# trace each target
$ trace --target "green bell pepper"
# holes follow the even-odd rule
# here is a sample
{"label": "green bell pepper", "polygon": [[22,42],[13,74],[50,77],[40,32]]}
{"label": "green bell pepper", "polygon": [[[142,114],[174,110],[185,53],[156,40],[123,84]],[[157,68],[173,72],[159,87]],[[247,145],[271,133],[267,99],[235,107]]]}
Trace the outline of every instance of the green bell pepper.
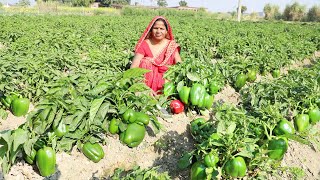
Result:
{"label": "green bell pepper", "polygon": [[164,84],[163,92],[165,96],[169,96],[175,93],[175,87],[174,82],[168,82]]}
{"label": "green bell pepper", "polygon": [[119,123],[120,123],[118,119],[114,118],[110,121],[109,128],[109,132],[112,134],[117,134],[119,131]]}
{"label": "green bell pepper", "polygon": [[195,135],[196,135],[199,130],[200,130],[200,125],[201,127],[204,123],[205,125],[206,120],[203,118],[198,118],[194,120],[193,120],[190,125],[191,131],[192,134]]}
{"label": "green bell pepper", "polygon": [[254,82],[255,81],[257,77],[256,74],[257,74],[255,70],[248,70],[247,75],[247,80],[250,82]]}
{"label": "green bell pepper", "polygon": [[206,178],[206,167],[202,162],[198,161],[194,163],[191,168],[191,175],[190,173],[191,180],[205,180]]}
{"label": "green bell pepper", "polygon": [[284,137],[278,137],[280,138],[273,139],[269,141],[268,146],[268,151],[269,149],[268,156],[272,159],[277,160],[281,160],[286,152],[288,148],[288,142],[286,138]]}
{"label": "green bell pepper", "polygon": [[135,122],[142,125],[148,125],[150,120],[150,117],[146,114],[142,112],[135,112],[135,120],[136,118]]}
{"label": "green bell pepper", "polygon": [[209,91],[210,95],[212,95],[217,94],[221,87],[220,86],[218,82],[216,81],[212,81],[209,86]]}
{"label": "green bell pepper", "polygon": [[239,74],[238,74],[236,78],[235,87],[238,89],[240,89],[246,84],[247,76],[241,73]]}
{"label": "green bell pepper", "polygon": [[238,156],[228,161],[225,165],[225,171],[227,175],[229,175],[234,178],[239,177],[244,177],[246,175],[246,171],[247,169],[246,164],[244,160],[241,156]]}
{"label": "green bell pepper", "polygon": [[319,108],[312,108],[311,111],[310,109],[308,113],[309,117],[309,118],[312,124],[314,124],[318,122],[319,120],[320,122],[320,112]]}
{"label": "green bell pepper", "polygon": [[67,125],[62,122],[59,123],[59,124],[54,130],[55,135],[59,138],[63,137],[63,136],[69,132],[69,125]]}
{"label": "green bell pepper", "polygon": [[192,105],[197,106],[200,104],[201,105],[203,104],[204,98],[203,98],[206,91],[204,86],[200,84],[196,83],[191,87],[190,94],[190,100]]}
{"label": "green bell pepper", "polygon": [[272,72],[272,76],[273,78],[277,78],[280,77],[280,70],[278,69],[274,69]]}
{"label": "green bell pepper", "polygon": [[212,95],[207,94],[209,93],[205,93],[205,95],[204,99],[205,97],[203,107],[207,109],[210,109],[212,107],[214,100],[214,96]]}
{"label": "green bell pepper", "polygon": [[218,155],[215,154],[211,152],[211,153],[205,155],[204,160],[206,166],[209,167],[215,167],[219,160],[219,159]]}
{"label": "green bell pepper", "polygon": [[14,100],[18,98],[18,95],[13,93],[10,94],[10,95],[3,97],[1,97],[1,101],[3,105],[7,108],[10,108],[11,104],[13,101]]}
{"label": "green bell pepper", "polygon": [[306,114],[300,114],[296,116],[294,122],[298,132],[302,132],[306,130],[309,126],[310,122],[309,124],[309,116]]}
{"label": "green bell pepper", "polygon": [[179,92],[179,97],[181,101],[185,104],[188,104],[189,100],[189,96],[191,88],[186,86],[183,86],[181,90]]}
{"label": "green bell pepper", "polygon": [[126,110],[122,117],[125,122],[128,123],[132,123],[136,121],[136,117],[135,113],[136,113],[133,109],[129,109],[127,110]]}
{"label": "green bell pepper", "polygon": [[32,148],[31,153],[32,154],[28,155],[23,151],[23,157],[26,162],[32,165],[33,164],[34,164],[36,157],[37,152],[34,148],[33,150]]}
{"label": "green bell pepper", "polygon": [[29,109],[30,102],[29,99],[25,98],[18,98],[14,100],[13,100],[11,104],[11,110],[13,114],[14,115],[20,117],[18,116],[23,116],[27,114]]}
{"label": "green bell pepper", "polygon": [[295,132],[295,130],[293,126],[288,120],[284,119],[283,119],[279,121],[277,125],[273,131],[276,134],[274,135],[278,135],[279,137],[279,135],[290,134],[294,134]]}
{"label": "green bell pepper", "polygon": [[126,144],[130,147],[135,147],[139,145],[143,140],[145,136],[146,129],[145,129],[144,125],[141,125],[136,123],[132,123],[128,125],[126,130],[120,134],[120,140]]}
{"label": "green bell pepper", "polygon": [[87,158],[96,163],[100,161],[104,156],[104,152],[103,149],[99,143],[95,143],[93,144],[89,142],[87,142],[83,145],[82,150],[82,151]]}
{"label": "green bell pepper", "polygon": [[41,175],[42,176],[49,176],[55,173],[56,159],[56,154],[54,150],[50,147],[43,147],[43,148],[38,150],[36,156],[36,164],[38,168]]}

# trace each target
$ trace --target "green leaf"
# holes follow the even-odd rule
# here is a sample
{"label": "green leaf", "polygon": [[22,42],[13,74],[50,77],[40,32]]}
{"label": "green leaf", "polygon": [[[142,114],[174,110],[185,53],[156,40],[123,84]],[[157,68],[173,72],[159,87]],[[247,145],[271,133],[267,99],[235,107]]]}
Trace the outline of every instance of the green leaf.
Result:
{"label": "green leaf", "polygon": [[91,104],[89,115],[89,124],[91,124],[91,121],[92,123],[99,109],[105,98],[105,96],[102,97],[97,99],[94,99],[92,103]]}
{"label": "green leaf", "polygon": [[188,79],[192,81],[200,81],[200,77],[195,73],[189,72],[187,74]]}
{"label": "green leaf", "polygon": [[191,165],[192,164],[192,160],[193,154],[189,152],[187,153],[185,153],[178,161],[178,168],[181,169],[185,169]]}
{"label": "green leaf", "polygon": [[16,129],[12,135],[13,137],[13,151],[16,151],[20,145],[25,143],[28,139],[28,131],[18,128],[19,129]]}
{"label": "green leaf", "polygon": [[227,128],[226,133],[227,134],[232,134],[236,128],[236,123],[234,122],[230,122],[230,123]]}
{"label": "green leaf", "polygon": [[137,83],[133,84],[132,86],[130,86],[128,90],[131,92],[139,92],[150,89],[144,84],[146,83]]}
{"label": "green leaf", "polygon": [[5,120],[6,120],[8,116],[8,111],[7,113],[4,109],[0,109],[0,119]]}
{"label": "green leaf", "polygon": [[123,77],[124,78],[135,78],[140,77],[146,73],[151,71],[143,68],[131,68],[133,69],[129,69],[124,72]]}

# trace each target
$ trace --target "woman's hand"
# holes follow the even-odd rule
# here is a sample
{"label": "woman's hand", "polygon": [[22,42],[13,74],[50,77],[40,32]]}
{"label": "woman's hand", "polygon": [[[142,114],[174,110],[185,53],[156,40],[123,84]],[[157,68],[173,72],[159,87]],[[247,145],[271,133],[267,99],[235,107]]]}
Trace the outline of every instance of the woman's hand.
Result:
{"label": "woman's hand", "polygon": [[137,53],[136,53],[132,61],[132,63],[130,67],[131,68],[135,68],[139,67],[141,59],[145,56],[144,55]]}

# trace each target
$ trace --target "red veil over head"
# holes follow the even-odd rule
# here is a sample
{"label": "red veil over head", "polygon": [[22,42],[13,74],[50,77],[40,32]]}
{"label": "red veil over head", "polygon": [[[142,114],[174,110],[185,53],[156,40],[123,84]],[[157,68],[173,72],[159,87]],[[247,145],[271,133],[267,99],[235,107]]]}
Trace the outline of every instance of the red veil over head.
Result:
{"label": "red veil over head", "polygon": [[146,73],[145,76],[145,82],[147,86],[148,86],[156,92],[160,92],[165,81],[163,78],[164,73],[168,70],[168,65],[170,65],[175,64],[174,57],[176,51],[180,52],[180,46],[175,42],[171,27],[169,23],[164,17],[160,16],[155,16],[149,24],[140,38],[135,48],[135,52],[136,54],[140,47],[144,47],[146,43],[142,46],[143,42],[147,39],[149,38],[151,28],[158,19],[162,19],[166,22],[167,26],[167,33],[166,38],[171,41],[169,41],[168,45],[164,49],[159,52],[162,52],[158,54],[153,57],[147,57],[145,56],[141,61],[139,67],[151,70],[151,72]]}
{"label": "red veil over head", "polygon": [[167,28],[167,32],[168,31],[166,38],[170,40],[174,40],[174,38],[171,27],[169,23],[166,18],[165,18],[162,16],[158,16],[154,17],[147,27],[142,35],[139,40],[135,48],[135,53],[137,50],[141,45],[144,40],[149,38],[149,34],[151,29],[153,25],[158,19],[162,19],[166,22],[168,30]]}

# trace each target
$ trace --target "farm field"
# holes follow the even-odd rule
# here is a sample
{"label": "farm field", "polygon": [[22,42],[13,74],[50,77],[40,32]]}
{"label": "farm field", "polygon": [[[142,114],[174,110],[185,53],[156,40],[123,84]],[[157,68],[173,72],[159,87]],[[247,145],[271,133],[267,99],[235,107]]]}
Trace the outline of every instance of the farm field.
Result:
{"label": "farm field", "polygon": [[[181,46],[181,56],[184,62],[172,67],[164,76],[177,87],[172,94],[150,97],[147,89],[142,82],[144,70],[127,70],[137,40],[152,17],[66,16],[53,16],[14,15],[1,17],[0,24],[0,91],[2,97],[15,91],[32,102],[28,115],[24,117],[15,117],[2,102],[0,115],[4,120],[0,120],[2,173],[0,178],[11,179],[42,179],[36,165],[30,166],[22,157],[22,152],[27,153],[40,142],[53,147],[57,153],[56,172],[47,179],[109,179],[116,168],[132,169],[136,164],[142,168],[159,167],[159,172],[167,172],[172,179],[190,179],[190,167],[198,161],[202,161],[205,155],[214,152],[219,158],[218,165],[211,169],[218,178],[225,179],[232,178],[223,171],[227,163],[233,156],[244,157],[247,165],[246,178],[251,179],[263,178],[276,179],[319,179],[320,175],[320,133],[318,120],[312,120],[306,125],[296,125],[297,116],[320,107],[320,28],[319,24],[305,23],[288,24],[284,22],[244,22],[220,21],[207,18],[196,18],[168,17],[177,41]],[[110,132],[110,122],[113,118],[121,121],[125,112],[130,108],[150,115],[150,123],[143,123],[146,129],[146,135],[140,145],[131,148],[119,140],[119,134]],[[180,98],[179,93],[183,86],[193,87],[196,82],[203,85],[215,99],[208,109],[189,104],[184,113],[174,115],[170,112],[169,105],[171,100]],[[104,157],[97,164],[91,161],[79,150],[86,141],[103,143]],[[289,140],[288,150],[281,159],[272,159],[268,157],[268,142],[280,136]],[[295,129],[295,133],[276,135],[274,130],[281,119],[287,119]],[[69,131],[60,137],[52,133],[53,127],[64,123],[69,125]],[[14,151],[7,148],[5,137],[15,137],[16,131],[5,131],[19,128],[22,139],[12,139]],[[191,122],[201,117],[207,120],[196,128]],[[250,73],[257,77],[241,82],[237,78],[243,75],[248,78]],[[123,131],[129,126],[129,122],[120,122],[118,130]],[[52,115],[48,114],[44,122],[41,118],[41,113],[49,109]],[[214,82],[218,84],[218,92],[211,92],[210,86]]]}

